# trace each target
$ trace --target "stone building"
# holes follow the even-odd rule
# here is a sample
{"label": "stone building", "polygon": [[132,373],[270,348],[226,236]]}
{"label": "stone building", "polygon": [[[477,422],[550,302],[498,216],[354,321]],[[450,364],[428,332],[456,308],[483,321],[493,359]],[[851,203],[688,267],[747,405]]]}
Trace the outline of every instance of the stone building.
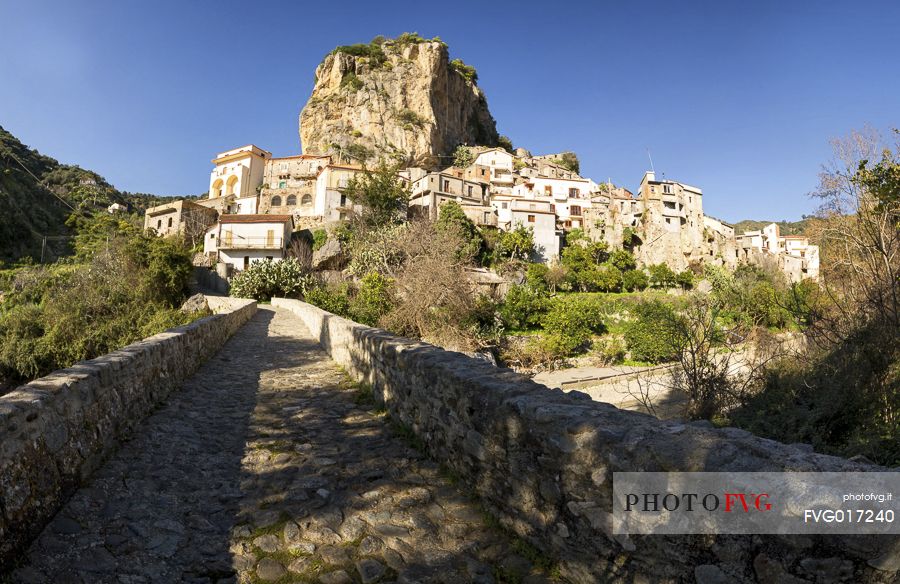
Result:
{"label": "stone building", "polygon": [[483,220],[485,211],[493,216],[493,210],[488,204],[489,194],[489,183],[466,178],[467,170],[451,167],[443,171],[427,173],[411,183],[411,197],[409,203],[410,215],[415,216],[422,216],[434,219],[438,217],[440,205],[448,201],[454,201],[465,207],[470,208],[477,220],[476,224],[489,225],[493,219],[488,218],[486,224]]}
{"label": "stone building", "polygon": [[699,188],[671,180],[657,180],[654,172],[648,171],[644,175],[638,191],[640,224],[636,231],[640,241],[636,247],[636,254],[644,264],[666,263],[676,272],[701,263],[709,256],[704,254],[702,192]]}
{"label": "stone building", "polygon": [[752,263],[761,264],[774,261],[791,282],[797,282],[806,278],[817,280],[819,276],[819,247],[809,243],[808,237],[797,235],[781,236],[777,223],[771,223],[762,229],[746,232],[737,238],[737,255],[740,260]]}
{"label": "stone building", "polygon": [[299,155],[290,157],[272,158],[266,161],[260,196],[259,213],[291,214],[297,217],[315,217],[316,180],[319,173],[332,161],[330,156]]}
{"label": "stone building", "polygon": [[145,211],[144,230],[151,230],[160,236],[182,235],[191,240],[203,234],[209,226],[215,223],[217,215],[216,211],[191,201],[183,200],[175,200],[168,203],[149,208]]}

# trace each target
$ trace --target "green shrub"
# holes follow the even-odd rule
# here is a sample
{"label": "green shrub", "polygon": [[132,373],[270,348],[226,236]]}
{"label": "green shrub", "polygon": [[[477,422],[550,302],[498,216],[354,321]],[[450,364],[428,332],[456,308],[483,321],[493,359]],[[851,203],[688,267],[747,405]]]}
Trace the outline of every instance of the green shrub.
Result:
{"label": "green shrub", "polygon": [[632,321],[625,326],[625,341],[632,360],[654,363],[658,363],[670,361],[676,358],[678,349],[676,341],[675,324],[676,315],[672,307],[656,300],[642,302],[631,307]]}
{"label": "green shrub", "polygon": [[547,279],[551,269],[545,264],[539,263],[531,263],[526,267],[525,283],[528,287],[534,290],[543,292],[547,291],[549,287]]}
{"label": "green shrub", "polygon": [[593,353],[597,358],[601,365],[605,366],[621,364],[624,360],[626,355],[626,347],[624,341],[617,337],[606,337],[594,342],[593,347]]}
{"label": "green shrub", "polygon": [[462,60],[457,58],[450,61],[451,68],[459,73],[468,81],[472,83],[477,83],[478,75],[474,67],[466,64]]}
{"label": "green shrub", "polygon": [[648,277],[643,270],[634,269],[625,272],[623,275],[623,288],[629,292],[640,291],[646,289],[649,283]]}
{"label": "green shrub", "polygon": [[549,303],[544,292],[535,289],[528,285],[513,285],[506,295],[499,309],[499,316],[507,328],[522,330],[538,327],[544,314],[549,307]]}
{"label": "green shrub", "polygon": [[595,298],[581,297],[559,299],[552,303],[550,308],[541,320],[547,343],[560,350],[567,349],[559,355],[564,356],[571,355],[586,344],[591,338],[593,334],[602,334],[606,329],[604,322],[605,311],[603,302]]}
{"label": "green shrub", "polygon": [[591,274],[592,283],[595,289],[605,292],[617,292],[621,291],[623,283],[623,274],[619,269],[612,265],[604,264],[595,269]]}
{"label": "green shrub", "polygon": [[341,316],[350,318],[350,298],[347,284],[345,284],[338,286],[315,286],[306,291],[304,298],[305,301],[318,307],[328,312]]}
{"label": "green shrub", "polygon": [[404,127],[408,129],[418,128],[422,128],[426,125],[427,121],[416,112],[410,109],[402,109],[397,113],[397,117]]}
{"label": "green shrub", "polygon": [[355,92],[363,88],[364,84],[362,80],[352,71],[344,74],[341,80],[340,87],[342,89],[347,89],[353,92]]}
{"label": "green shrub", "polygon": [[390,288],[394,281],[374,271],[361,278],[359,289],[351,301],[349,307],[349,313],[356,322],[370,326],[377,326],[380,318],[389,312],[392,307]]}
{"label": "green shrub", "polygon": [[267,260],[254,262],[247,268],[234,277],[231,282],[230,295],[234,297],[253,298],[259,301],[267,301],[276,296],[291,298],[302,297],[312,285],[311,277],[305,270],[300,262],[294,258],[289,258],[281,261]]}
{"label": "green shrub", "polygon": [[317,229],[312,232],[313,241],[313,245],[312,247],[313,251],[317,251],[323,247],[327,241],[328,237],[328,232],[324,229]]}

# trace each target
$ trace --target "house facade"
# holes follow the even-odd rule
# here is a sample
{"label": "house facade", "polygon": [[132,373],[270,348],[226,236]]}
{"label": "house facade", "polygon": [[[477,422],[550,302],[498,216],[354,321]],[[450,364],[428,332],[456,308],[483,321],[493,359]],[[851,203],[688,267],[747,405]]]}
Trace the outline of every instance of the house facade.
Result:
{"label": "house facade", "polygon": [[182,235],[190,239],[204,233],[209,226],[215,223],[217,215],[216,211],[193,202],[185,200],[176,200],[172,202],[150,208],[145,211],[144,230],[151,230],[160,236]]}
{"label": "house facade", "polygon": [[255,262],[267,260],[279,261],[286,258],[294,226],[293,216],[288,215],[258,214],[222,215],[216,224],[207,230],[204,239],[204,254],[211,260],[229,265],[236,271],[242,271]]}

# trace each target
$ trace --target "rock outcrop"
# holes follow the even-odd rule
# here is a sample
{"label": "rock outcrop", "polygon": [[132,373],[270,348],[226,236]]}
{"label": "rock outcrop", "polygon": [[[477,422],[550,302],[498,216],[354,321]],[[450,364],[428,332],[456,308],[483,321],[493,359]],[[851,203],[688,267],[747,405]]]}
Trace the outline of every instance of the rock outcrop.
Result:
{"label": "rock outcrop", "polygon": [[446,45],[438,40],[427,41],[409,34],[397,39],[339,48],[328,55],[316,69],[316,83],[310,98],[300,115],[300,136],[304,153],[337,153],[356,162],[366,159],[373,160],[386,155],[398,155],[408,164],[429,167],[447,166],[453,151],[460,144],[496,145],[498,138],[495,122],[489,111],[484,94],[477,85],[474,70],[458,61],[450,62]]}

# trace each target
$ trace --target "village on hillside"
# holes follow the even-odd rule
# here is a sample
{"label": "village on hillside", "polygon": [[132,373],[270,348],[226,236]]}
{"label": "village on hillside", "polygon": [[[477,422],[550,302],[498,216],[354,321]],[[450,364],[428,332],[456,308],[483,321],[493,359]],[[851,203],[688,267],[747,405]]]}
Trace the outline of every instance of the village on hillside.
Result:
{"label": "village on hillside", "polygon": [[[733,268],[742,263],[777,265],[791,282],[819,278],[819,249],[804,236],[781,235],[775,222],[762,229],[736,234],[733,226],[703,212],[703,189],[645,172],[636,192],[579,175],[572,152],[534,156],[522,147],[511,152],[501,147],[461,147],[466,166],[450,165],[437,172],[414,166],[398,171],[396,180],[405,182],[411,193],[408,216],[436,219],[440,206],[454,200],[478,228],[506,231],[522,226],[532,231],[538,262],[557,262],[569,231],[579,229],[592,241],[605,242],[612,249],[627,247],[640,265],[667,264],[675,272],[710,264]],[[253,144],[217,153],[210,176],[208,196],[197,201],[178,200],[146,210],[144,227],[162,236],[178,233],[203,241],[203,262],[226,278],[260,260],[279,260],[290,255],[292,233],[331,226],[348,219],[355,207],[344,191],[353,177],[369,170],[336,154],[304,154],[279,158]]]}

